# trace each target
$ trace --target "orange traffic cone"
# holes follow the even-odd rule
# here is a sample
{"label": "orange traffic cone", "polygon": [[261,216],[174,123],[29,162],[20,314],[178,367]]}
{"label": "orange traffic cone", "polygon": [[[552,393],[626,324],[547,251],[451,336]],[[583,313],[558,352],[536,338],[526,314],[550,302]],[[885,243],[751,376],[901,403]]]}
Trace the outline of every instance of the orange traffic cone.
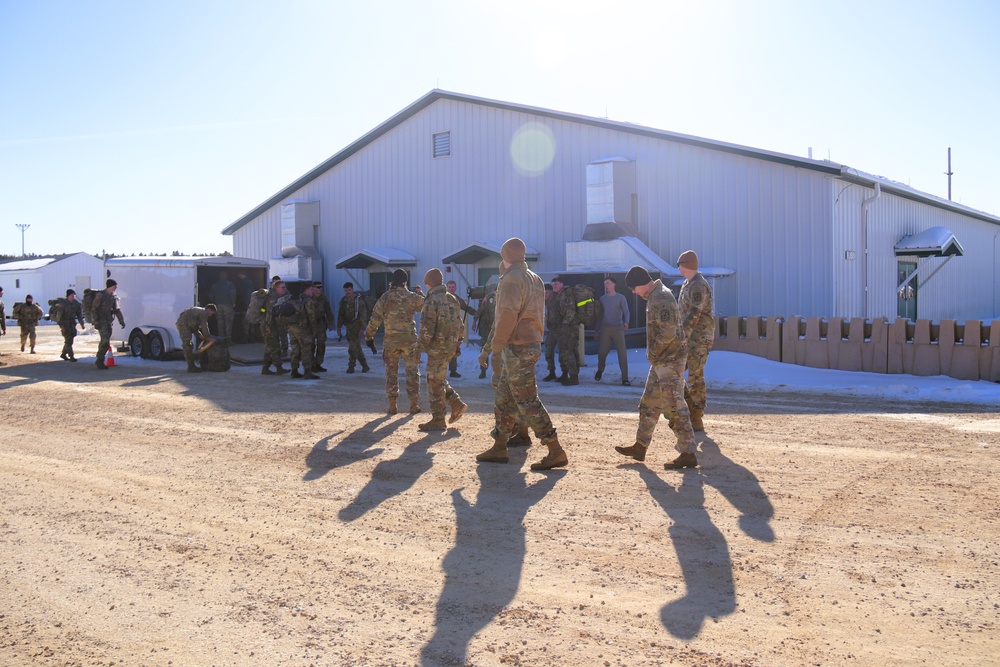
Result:
{"label": "orange traffic cone", "polygon": [[105,361],[105,367],[115,367],[116,365],[112,351],[109,348]]}

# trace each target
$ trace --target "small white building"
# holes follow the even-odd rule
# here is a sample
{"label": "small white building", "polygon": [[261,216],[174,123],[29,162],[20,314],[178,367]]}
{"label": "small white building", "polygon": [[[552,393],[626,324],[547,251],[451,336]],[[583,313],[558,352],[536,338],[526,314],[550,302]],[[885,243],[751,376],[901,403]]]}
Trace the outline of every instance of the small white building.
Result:
{"label": "small white building", "polygon": [[81,253],[26,259],[17,259],[0,262],[0,286],[4,291],[4,299],[9,317],[13,303],[23,301],[28,294],[47,312],[47,300],[65,296],[66,290],[72,287],[82,299],[83,290],[97,285],[104,286],[105,272],[103,260],[93,255]]}
{"label": "small white building", "polygon": [[[266,260],[282,278],[324,280],[333,299],[344,280],[380,293],[392,270],[402,266],[418,276],[437,265],[459,283],[459,294],[496,274],[499,244],[512,235],[521,237],[536,253],[532,268],[547,277],[567,270],[592,279],[639,262],[663,273],[685,249],[696,249],[704,266],[718,268],[716,312],[729,315],[983,319],[1000,315],[999,218],[827,160],[815,160],[619,122],[433,90],[222,230],[233,237],[235,255]],[[947,246],[914,248],[914,237],[954,239]]]}

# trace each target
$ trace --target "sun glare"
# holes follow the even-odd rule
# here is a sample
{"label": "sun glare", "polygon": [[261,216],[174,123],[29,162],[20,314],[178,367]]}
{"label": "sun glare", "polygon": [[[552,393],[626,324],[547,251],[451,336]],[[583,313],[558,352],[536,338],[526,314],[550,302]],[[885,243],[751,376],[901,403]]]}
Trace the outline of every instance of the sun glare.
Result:
{"label": "sun glare", "polygon": [[520,173],[530,176],[536,176],[545,172],[551,165],[555,156],[556,144],[554,136],[548,127],[539,123],[527,123],[516,131],[511,142],[510,153],[513,164]]}

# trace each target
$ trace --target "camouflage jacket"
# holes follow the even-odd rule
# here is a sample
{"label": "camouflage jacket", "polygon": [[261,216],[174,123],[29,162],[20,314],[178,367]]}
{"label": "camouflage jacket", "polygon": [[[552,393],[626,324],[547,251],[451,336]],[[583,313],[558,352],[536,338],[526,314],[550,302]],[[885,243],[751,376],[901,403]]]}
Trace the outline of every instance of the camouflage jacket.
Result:
{"label": "camouflage jacket", "polygon": [[263,323],[270,327],[275,321],[275,310],[277,306],[290,298],[288,294],[279,297],[276,291],[272,288],[267,290],[267,295],[265,299],[265,313],[263,317]]}
{"label": "camouflage jacket", "polygon": [[119,307],[118,296],[105,290],[100,290],[94,297],[92,308],[94,326],[108,325],[112,325],[115,317],[118,318],[119,323],[123,323],[123,316]]}
{"label": "camouflage jacket", "polygon": [[700,272],[683,282],[679,297],[679,305],[682,315],[682,325],[690,347],[710,348],[714,342],[715,324],[712,290],[708,282]]}
{"label": "camouflage jacket", "polygon": [[300,316],[298,326],[313,333],[320,325],[320,318],[322,314],[322,305],[315,296],[300,295],[297,300],[301,303]]}
{"label": "camouflage jacket", "polygon": [[491,290],[482,300],[476,313],[477,331],[484,340],[492,327],[495,316],[496,293]]}
{"label": "camouflage jacket", "polygon": [[44,313],[41,307],[33,301],[31,303],[23,302],[18,310],[17,320],[20,325],[26,325],[35,324],[44,317]]}
{"label": "camouflage jacket", "polygon": [[680,310],[672,293],[663,285],[661,279],[653,282],[653,288],[647,298],[646,314],[647,358],[652,365],[661,365],[685,359],[687,355],[686,337],[681,323]]}
{"label": "camouflage jacket", "polygon": [[206,339],[210,336],[210,332],[208,322],[209,316],[205,308],[199,307],[193,307],[183,311],[179,316],[176,325],[179,330],[185,327],[189,331],[198,333],[202,339]]}
{"label": "camouflage jacket", "polygon": [[344,327],[356,322],[364,323],[369,317],[368,306],[364,295],[356,291],[350,300],[345,296],[341,298],[339,305],[337,327]]}
{"label": "camouflage jacket", "polygon": [[424,297],[409,290],[405,287],[393,287],[388,291],[382,294],[375,305],[364,336],[369,339],[373,338],[379,326],[385,325],[385,344],[412,344],[417,341],[414,314],[421,311],[424,303]]}
{"label": "camouflage jacket", "polygon": [[335,321],[330,300],[328,298],[325,294],[321,294],[314,297],[318,305],[318,310],[320,315],[317,319],[317,327],[321,326],[325,328],[333,325]]}
{"label": "camouflage jacket", "polygon": [[421,311],[421,328],[418,343],[420,350],[430,355],[446,354],[452,356],[464,337],[464,326],[461,319],[461,307],[458,298],[447,292],[446,286],[438,285],[431,289],[424,301]]}
{"label": "camouflage jacket", "polygon": [[555,311],[553,319],[557,328],[566,328],[578,326],[578,322],[576,308],[576,299],[572,286],[564,285],[562,291],[555,295],[550,303]]}
{"label": "camouflage jacket", "polygon": [[63,301],[59,319],[59,323],[73,325],[77,322],[82,326],[85,324],[83,314],[81,301],[74,299],[72,302],[65,298]]}
{"label": "camouflage jacket", "polygon": [[514,263],[502,275],[496,292],[493,349],[501,350],[508,344],[518,344],[541,343],[544,332],[544,289],[541,278],[528,269],[524,261]]}

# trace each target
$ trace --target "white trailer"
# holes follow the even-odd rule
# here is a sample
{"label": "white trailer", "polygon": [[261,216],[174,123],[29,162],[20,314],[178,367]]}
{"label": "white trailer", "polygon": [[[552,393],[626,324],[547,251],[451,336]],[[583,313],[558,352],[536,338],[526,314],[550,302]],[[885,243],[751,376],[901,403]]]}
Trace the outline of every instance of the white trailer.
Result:
{"label": "white trailer", "polygon": [[[180,313],[188,308],[207,304],[209,291],[222,271],[240,289],[236,274],[245,273],[255,289],[266,286],[268,265],[266,261],[228,256],[204,257],[143,257],[113,258],[105,261],[106,275],[119,283],[116,291],[126,326],[122,328],[117,321],[113,324],[112,338],[126,340],[132,356],[161,360],[171,352],[182,349],[175,323]],[[233,327],[241,326],[243,314],[238,312]]]}

